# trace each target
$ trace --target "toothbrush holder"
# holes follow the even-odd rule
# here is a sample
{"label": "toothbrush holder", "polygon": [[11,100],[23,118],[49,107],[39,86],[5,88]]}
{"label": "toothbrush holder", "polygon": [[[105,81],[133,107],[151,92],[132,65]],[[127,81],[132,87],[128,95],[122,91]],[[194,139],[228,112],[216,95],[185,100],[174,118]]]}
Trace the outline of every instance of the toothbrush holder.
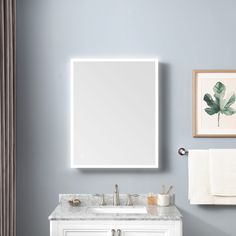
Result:
{"label": "toothbrush holder", "polygon": [[168,194],[158,194],[158,205],[161,206],[169,206],[170,204],[170,195]]}

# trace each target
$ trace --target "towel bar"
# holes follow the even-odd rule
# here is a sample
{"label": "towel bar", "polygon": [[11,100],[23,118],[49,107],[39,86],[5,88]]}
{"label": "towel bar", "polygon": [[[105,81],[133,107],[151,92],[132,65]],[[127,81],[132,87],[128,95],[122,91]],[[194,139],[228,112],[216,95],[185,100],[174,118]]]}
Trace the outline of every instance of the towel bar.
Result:
{"label": "towel bar", "polygon": [[187,156],[188,155],[188,151],[184,148],[183,147],[178,149],[178,154],[181,156]]}

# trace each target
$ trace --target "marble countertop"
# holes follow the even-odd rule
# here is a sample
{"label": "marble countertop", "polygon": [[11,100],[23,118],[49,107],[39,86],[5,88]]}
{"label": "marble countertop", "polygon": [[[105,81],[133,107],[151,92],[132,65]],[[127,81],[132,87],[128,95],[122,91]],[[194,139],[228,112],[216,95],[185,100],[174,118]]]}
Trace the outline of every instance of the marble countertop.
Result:
{"label": "marble countertop", "polygon": [[[140,197],[134,201],[134,206],[129,206],[129,208],[133,208],[143,206],[145,206],[147,210],[147,213],[140,214],[140,213],[108,213],[103,214],[91,212],[89,209],[92,207],[99,207],[103,208],[108,207],[110,208],[113,207],[110,203],[111,195],[106,198],[108,206],[99,206],[98,199],[91,195],[63,195],[65,194],[59,196],[59,203],[53,212],[49,215],[49,220],[181,220],[182,216],[176,206],[172,205],[167,207],[151,206],[146,206],[145,201],[146,195],[140,195]],[[68,200],[77,196],[81,201],[81,205],[76,207],[71,206],[68,202]],[[124,196],[121,196],[121,205],[123,202]],[[127,208],[123,205],[118,207],[122,207]]]}

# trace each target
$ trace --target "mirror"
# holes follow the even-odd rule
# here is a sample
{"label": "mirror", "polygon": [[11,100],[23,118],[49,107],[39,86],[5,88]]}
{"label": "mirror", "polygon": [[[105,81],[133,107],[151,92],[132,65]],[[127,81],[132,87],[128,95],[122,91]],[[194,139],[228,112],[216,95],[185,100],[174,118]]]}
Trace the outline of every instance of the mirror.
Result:
{"label": "mirror", "polygon": [[158,168],[158,59],[71,59],[70,101],[71,105],[71,168]]}

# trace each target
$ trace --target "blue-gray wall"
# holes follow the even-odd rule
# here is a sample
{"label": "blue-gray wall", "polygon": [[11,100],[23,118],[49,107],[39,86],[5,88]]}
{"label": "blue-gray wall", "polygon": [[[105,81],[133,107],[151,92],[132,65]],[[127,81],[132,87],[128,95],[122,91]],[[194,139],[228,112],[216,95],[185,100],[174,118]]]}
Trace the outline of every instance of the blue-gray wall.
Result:
{"label": "blue-gray wall", "polygon": [[[111,192],[114,183],[119,183],[121,192],[158,192],[162,183],[175,185],[176,201],[184,216],[184,234],[188,236],[218,236],[235,235],[236,227],[236,208],[231,206],[190,206],[187,197],[187,159],[179,157],[176,153],[178,148],[182,146],[189,148],[236,147],[235,139],[194,139],[191,135],[191,69],[236,69],[236,2],[232,0],[178,0],[57,0],[17,0],[17,7],[17,232],[18,236],[49,236],[49,226],[47,218],[56,205],[59,193],[80,193]],[[69,59],[76,56],[87,57],[158,57],[161,63],[160,68],[161,103],[160,111],[161,117],[161,149],[160,162],[161,166],[159,170],[77,170],[69,168],[69,147],[68,143],[69,127]]]}

